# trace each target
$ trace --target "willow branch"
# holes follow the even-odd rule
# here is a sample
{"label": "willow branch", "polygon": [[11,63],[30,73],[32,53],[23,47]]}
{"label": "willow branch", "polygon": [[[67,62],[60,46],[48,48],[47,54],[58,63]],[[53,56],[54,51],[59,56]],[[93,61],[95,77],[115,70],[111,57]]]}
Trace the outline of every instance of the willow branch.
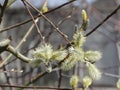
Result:
{"label": "willow branch", "polygon": [[27,57],[26,57],[20,53],[21,52],[16,51],[16,49],[10,45],[6,48],[6,52],[7,51],[11,53],[18,58],[24,62],[29,63],[30,60],[31,62],[31,59]]}
{"label": "willow branch", "polygon": [[[21,60],[27,63],[30,61],[31,61],[31,59],[26,57],[19,52],[13,47],[10,45],[10,42],[12,42],[8,39],[1,41],[0,44],[0,53],[5,52],[3,51],[7,51],[11,53]],[[0,64],[0,67],[4,66],[3,65],[3,64],[4,63]]]}
{"label": "willow branch", "polygon": [[10,43],[11,41],[8,39],[1,41],[0,44],[0,53],[4,52]]}
{"label": "willow branch", "polygon": [[[0,84],[0,87],[10,87],[19,88],[23,88],[36,89],[50,89],[54,90],[52,89],[58,90],[58,88],[57,87],[53,87],[49,86],[50,87],[46,86],[29,86],[17,85],[12,85],[4,84]],[[59,90],[72,90],[69,88],[59,88]]]}
{"label": "willow branch", "polygon": [[57,72],[59,72],[59,76],[58,83],[58,88],[62,87],[61,86],[62,80],[62,70],[61,69]]}
{"label": "willow branch", "polygon": [[2,18],[3,16],[8,3],[8,0],[5,0],[3,6],[1,6],[0,10],[1,8],[0,19],[0,24],[2,22]]}
{"label": "willow branch", "polygon": [[[4,74],[6,78],[6,82],[10,85],[11,85],[10,78],[7,73],[4,73]],[[7,71],[7,69],[4,65],[3,67],[3,70],[6,71]],[[11,86],[10,89],[11,90],[13,90]]]}
{"label": "willow branch", "polygon": [[[34,24],[32,24],[30,28],[29,28],[27,32],[18,44],[15,49],[18,49],[26,40],[26,39],[29,35],[33,29],[34,28]],[[12,56],[12,54],[9,54],[11,55],[7,55],[9,56],[5,58],[3,62],[2,60],[2,63],[0,65],[1,68]],[[36,19],[35,22],[38,22],[39,19]]]}
{"label": "willow branch", "polygon": [[[47,71],[43,71],[45,72],[39,73],[33,78],[28,82],[24,85],[27,86],[33,83],[39,79],[40,78],[46,75],[47,74],[49,73]],[[64,61],[69,55],[69,53],[63,60],[58,63],[58,65],[56,65],[52,68],[54,69],[62,64]],[[23,90],[21,88],[17,90]]]}
{"label": "willow branch", "polygon": [[[32,21],[32,19],[27,19],[29,20],[25,20],[19,23],[12,25],[0,30],[0,34],[1,33],[5,31],[12,30],[10,29],[16,28],[20,26],[28,23]],[[70,1],[69,1],[53,9],[48,11],[48,12],[43,13],[44,15],[50,13],[63,7],[77,0],[72,0]],[[33,18],[35,19],[41,17],[41,15],[38,15]]]}
{"label": "willow branch", "polygon": [[44,38],[43,37],[37,24],[35,21],[35,20],[32,14],[27,5],[24,1],[25,0],[22,1],[26,9],[31,17],[34,24],[40,37],[44,42]]}
{"label": "willow branch", "polygon": [[67,44],[71,45],[71,43],[68,39],[67,35],[62,32],[52,21],[48,18],[40,11],[36,8],[30,3],[28,1],[24,0],[25,2],[35,10],[38,12],[39,12],[39,13],[45,20],[49,22],[54,29],[62,36],[67,43]]}
{"label": "willow branch", "polygon": [[112,11],[114,12],[112,12],[101,22],[93,29],[88,33],[85,35],[88,36],[90,35],[94,32],[103,24],[112,16],[116,13],[118,13],[116,12],[120,9],[120,5],[114,10]]}
{"label": "willow branch", "polygon": [[106,76],[115,78],[119,79],[120,77],[119,75],[111,74],[112,73],[107,73],[103,72],[102,74]]}

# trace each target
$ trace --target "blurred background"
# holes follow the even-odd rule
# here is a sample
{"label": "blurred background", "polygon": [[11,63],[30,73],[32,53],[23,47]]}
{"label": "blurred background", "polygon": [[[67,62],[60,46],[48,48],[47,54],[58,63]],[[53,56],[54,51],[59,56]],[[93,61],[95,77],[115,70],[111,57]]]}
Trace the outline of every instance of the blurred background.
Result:
{"label": "blurred background", "polygon": [[[85,50],[96,50],[101,51],[103,55],[101,60],[96,63],[98,67],[103,74],[102,73],[102,78],[98,81],[94,81],[94,82],[90,88],[90,90],[116,90],[116,83],[118,79],[119,77],[120,79],[120,10],[102,25],[93,33],[87,37],[87,41],[84,46]],[[82,22],[81,12],[83,8],[87,11],[90,21],[89,27],[88,28],[86,32],[87,33],[93,29],[95,27],[120,4],[120,0],[78,0],[57,10],[47,14],[46,16],[53,22],[57,25],[59,22],[69,15],[72,17],[70,18],[65,20],[59,27],[62,31],[63,32],[68,35],[70,41],[72,38],[72,36],[75,30],[75,25],[81,26]],[[1,84],[22,85],[27,82],[33,77],[45,70],[43,69],[41,64],[38,68],[34,68],[27,64],[17,59],[13,56],[12,56],[3,68],[0,69],[0,82]],[[31,18],[27,11],[26,10],[21,0],[17,0],[14,4],[7,9],[3,18],[2,24],[1,24],[0,28],[3,29],[7,27],[21,22],[30,18]],[[56,49],[59,45],[61,43],[65,45],[66,43],[63,39],[45,19],[41,17],[38,23],[38,25],[42,33],[45,37],[45,41],[51,43],[55,46],[54,49]],[[16,28],[11,29],[11,30],[0,33],[0,40],[7,38],[11,36],[12,40],[12,44],[15,48],[26,33],[32,24],[32,22],[27,23]],[[29,57],[30,57],[30,53],[29,55],[30,50],[36,48],[40,43],[40,39],[38,34],[36,30],[32,30],[32,31],[25,41],[26,42],[22,44],[18,50],[25,55]],[[59,76],[57,71],[50,73],[39,79],[34,83],[30,86],[36,85],[37,86],[57,86]],[[49,10],[53,9],[69,1],[70,0],[48,0],[48,6]],[[73,74],[73,70],[67,72],[63,72],[62,82],[62,86],[65,87],[70,87],[69,84],[69,79],[72,74]],[[45,0],[27,0],[31,3],[36,7],[40,9],[41,9],[42,6]],[[84,65],[80,64],[79,64],[77,68],[78,72],[79,70],[80,80],[82,79],[82,78],[86,73]],[[3,60],[10,54],[5,52],[1,54],[2,58],[2,60]],[[16,90],[16,88],[12,88],[0,87],[0,90]],[[32,9],[31,9],[33,16],[37,15],[39,14]],[[4,0],[0,0],[1,4],[5,1]],[[35,89],[23,89],[26,90],[37,90]],[[15,72],[13,71],[18,70]],[[7,71],[9,72],[4,72]]]}

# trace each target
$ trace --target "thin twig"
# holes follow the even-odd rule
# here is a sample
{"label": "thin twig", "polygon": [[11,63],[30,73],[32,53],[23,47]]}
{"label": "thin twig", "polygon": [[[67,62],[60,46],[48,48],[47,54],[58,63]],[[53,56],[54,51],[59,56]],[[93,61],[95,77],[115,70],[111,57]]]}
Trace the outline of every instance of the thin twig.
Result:
{"label": "thin twig", "polygon": [[63,25],[63,22],[71,18],[71,16],[72,12],[71,11],[69,15],[68,15],[63,19],[58,22],[57,27],[61,25],[62,23]]}
{"label": "thin twig", "polygon": [[[18,44],[15,49],[18,49],[26,40],[26,39],[29,35],[33,29],[34,28],[34,24],[32,24],[32,25],[24,36]],[[12,56],[12,54],[9,54],[8,57],[6,57],[2,63],[0,65],[1,68]],[[35,22],[38,22],[39,19],[36,19]]]}
{"label": "thin twig", "polygon": [[62,76],[62,70],[61,69],[57,72],[59,72],[59,76],[58,85],[58,90],[59,90],[61,86]]}
{"label": "thin twig", "polygon": [[[46,86],[29,86],[17,85],[12,85],[4,84],[0,84],[0,87],[9,87],[20,88],[24,88],[37,89],[50,89],[54,90],[53,89],[57,90],[59,89],[56,87],[48,86],[50,87]],[[61,88],[59,90],[72,90],[69,88]]]}
{"label": "thin twig", "polygon": [[119,79],[120,77],[119,75],[117,75],[109,73],[102,73],[103,75],[115,78]]}
{"label": "thin twig", "polygon": [[35,10],[38,12],[39,12],[40,15],[51,24],[58,33],[64,38],[67,43],[67,44],[71,45],[71,43],[68,39],[67,35],[62,32],[52,21],[48,18],[40,11],[36,8],[30,3],[26,0],[24,0],[25,2]]}
{"label": "thin twig", "polygon": [[1,11],[0,16],[0,23],[1,25],[3,14],[4,16],[4,13],[8,3],[8,0],[5,0],[3,6],[0,7]]}
{"label": "thin twig", "polygon": [[6,51],[10,52],[11,53],[18,58],[24,62],[29,63],[29,61],[33,60],[32,59],[25,56],[20,53],[21,52],[15,51],[17,50],[13,47],[9,45],[6,49]]}
{"label": "thin twig", "polygon": [[40,78],[49,73],[46,71],[45,72],[39,73],[33,78],[31,80],[24,85],[27,86],[31,84],[37,80],[39,79],[37,78]]}
{"label": "thin twig", "polygon": [[[1,33],[5,31],[12,30],[10,29],[16,28],[20,26],[28,23],[32,21],[32,19],[27,19],[29,20],[25,20],[21,22],[7,27],[0,30],[0,34]],[[50,13],[63,7],[77,0],[72,0],[70,1],[69,1],[53,9],[48,11],[48,12],[43,13],[44,15]],[[41,15],[38,15],[33,18],[35,19],[41,17]]]}
{"label": "thin twig", "polygon": [[39,35],[42,40],[43,42],[44,40],[44,39],[42,35],[38,26],[36,23],[34,18],[32,14],[24,0],[22,0],[23,3],[26,9],[31,17],[34,24]]}
{"label": "thin twig", "polygon": [[101,22],[93,29],[88,33],[84,36],[89,36],[90,35],[95,31],[103,24],[112,16],[120,9],[120,4],[115,10],[114,9],[112,13],[111,13]]}
{"label": "thin twig", "polygon": [[[7,73],[4,73],[6,78],[7,83],[10,85],[11,85],[10,79]],[[6,71],[7,71],[7,70],[5,66],[3,66],[3,70]],[[10,89],[11,90],[13,90],[11,86]]]}
{"label": "thin twig", "polygon": [[[26,54],[27,52],[33,49],[37,46],[38,46],[39,43],[41,43],[39,41],[35,45],[24,52],[23,52],[23,54]],[[17,59],[17,58],[15,58],[13,60],[5,64],[5,66],[8,65]],[[20,43],[17,46],[19,46],[20,45]],[[26,36],[27,36],[27,33],[26,33]],[[23,43],[21,42],[21,44]],[[5,60],[6,60],[7,58]],[[23,40],[23,39],[22,40]],[[24,42],[24,41],[23,41]],[[12,54],[11,54],[12,55]]]}

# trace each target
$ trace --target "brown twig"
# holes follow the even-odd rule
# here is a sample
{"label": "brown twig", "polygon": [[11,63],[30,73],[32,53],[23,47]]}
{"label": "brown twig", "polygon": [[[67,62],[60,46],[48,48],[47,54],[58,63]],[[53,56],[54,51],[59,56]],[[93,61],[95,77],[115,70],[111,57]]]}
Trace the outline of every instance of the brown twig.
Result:
{"label": "brown twig", "polygon": [[[4,73],[6,78],[7,83],[10,85],[11,85],[10,79],[7,73]],[[3,70],[6,71],[7,71],[7,70],[5,66],[3,66]],[[13,90],[11,86],[10,89],[11,90]]]}
{"label": "brown twig", "polygon": [[43,42],[44,40],[44,39],[41,32],[40,31],[40,30],[38,26],[35,21],[35,20],[32,14],[24,0],[22,0],[23,3],[26,9],[31,17],[34,24],[39,35]]}
{"label": "brown twig", "polygon": [[62,32],[52,21],[48,18],[40,11],[36,8],[30,3],[28,1],[24,0],[25,2],[35,10],[38,12],[39,12],[40,15],[51,24],[52,27],[64,38],[67,43],[67,44],[71,45],[71,43],[68,39],[67,35]]}
{"label": "brown twig", "polygon": [[[57,90],[59,89],[56,87],[48,86],[50,87],[46,86],[29,86],[17,85],[12,85],[4,84],[0,84],[0,87],[9,87],[20,88],[24,88],[37,89],[50,89],[54,90],[53,89]],[[59,90],[72,90],[69,88],[61,88]]]}
{"label": "brown twig", "polygon": [[61,69],[57,72],[59,72],[59,76],[58,85],[58,90],[60,90],[62,78],[62,70]]}
{"label": "brown twig", "polygon": [[[27,19],[29,20],[25,20],[19,23],[12,25],[0,30],[0,34],[1,33],[5,31],[12,30],[10,29],[16,28],[20,26],[28,23],[32,21],[32,19]],[[53,9],[48,11],[48,12],[43,13],[44,15],[50,13],[63,7],[77,0],[72,0],[70,1],[69,1]],[[41,17],[41,15],[38,15],[33,18],[35,19],[39,17]]]}
{"label": "brown twig", "polygon": [[93,29],[88,33],[84,36],[89,36],[90,35],[95,31],[103,24],[112,16],[120,9],[120,4],[115,10],[114,9],[112,13],[111,13],[101,22]]}
{"label": "brown twig", "polygon": [[8,3],[8,0],[5,0],[3,6],[0,7],[1,11],[0,16],[0,23],[1,25],[3,14],[4,16],[4,13]]}
{"label": "brown twig", "polygon": [[112,74],[110,73],[103,72],[102,74],[106,76],[115,78],[119,79],[120,77],[119,75]]}

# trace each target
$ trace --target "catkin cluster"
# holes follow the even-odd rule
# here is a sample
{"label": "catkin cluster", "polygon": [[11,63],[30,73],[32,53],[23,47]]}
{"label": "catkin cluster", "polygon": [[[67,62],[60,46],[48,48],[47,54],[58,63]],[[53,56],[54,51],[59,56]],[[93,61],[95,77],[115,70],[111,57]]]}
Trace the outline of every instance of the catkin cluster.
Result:
{"label": "catkin cluster", "polygon": [[[33,60],[30,62],[33,66],[37,66],[41,63],[42,63],[47,67],[52,69],[52,63],[57,62],[57,63],[59,62],[63,62],[59,65],[60,69],[65,70],[70,70],[77,64],[75,63],[81,62],[79,63],[84,63],[87,69],[88,73],[88,74],[93,80],[96,79],[97,79],[97,80],[101,78],[101,73],[97,67],[96,67],[94,63],[99,60],[100,60],[102,56],[100,52],[98,51],[90,51],[92,50],[85,51],[83,50],[83,46],[86,41],[87,36],[86,38],[84,34],[84,33],[88,26],[89,20],[86,12],[85,11],[85,10],[82,11],[83,23],[80,28],[77,29],[73,35],[73,37],[72,42],[71,40],[72,45],[66,48],[62,47],[60,49],[54,50],[53,51],[53,47],[52,45],[48,43],[44,43],[39,47],[32,51],[32,56]],[[51,69],[50,71],[52,71]]]}

